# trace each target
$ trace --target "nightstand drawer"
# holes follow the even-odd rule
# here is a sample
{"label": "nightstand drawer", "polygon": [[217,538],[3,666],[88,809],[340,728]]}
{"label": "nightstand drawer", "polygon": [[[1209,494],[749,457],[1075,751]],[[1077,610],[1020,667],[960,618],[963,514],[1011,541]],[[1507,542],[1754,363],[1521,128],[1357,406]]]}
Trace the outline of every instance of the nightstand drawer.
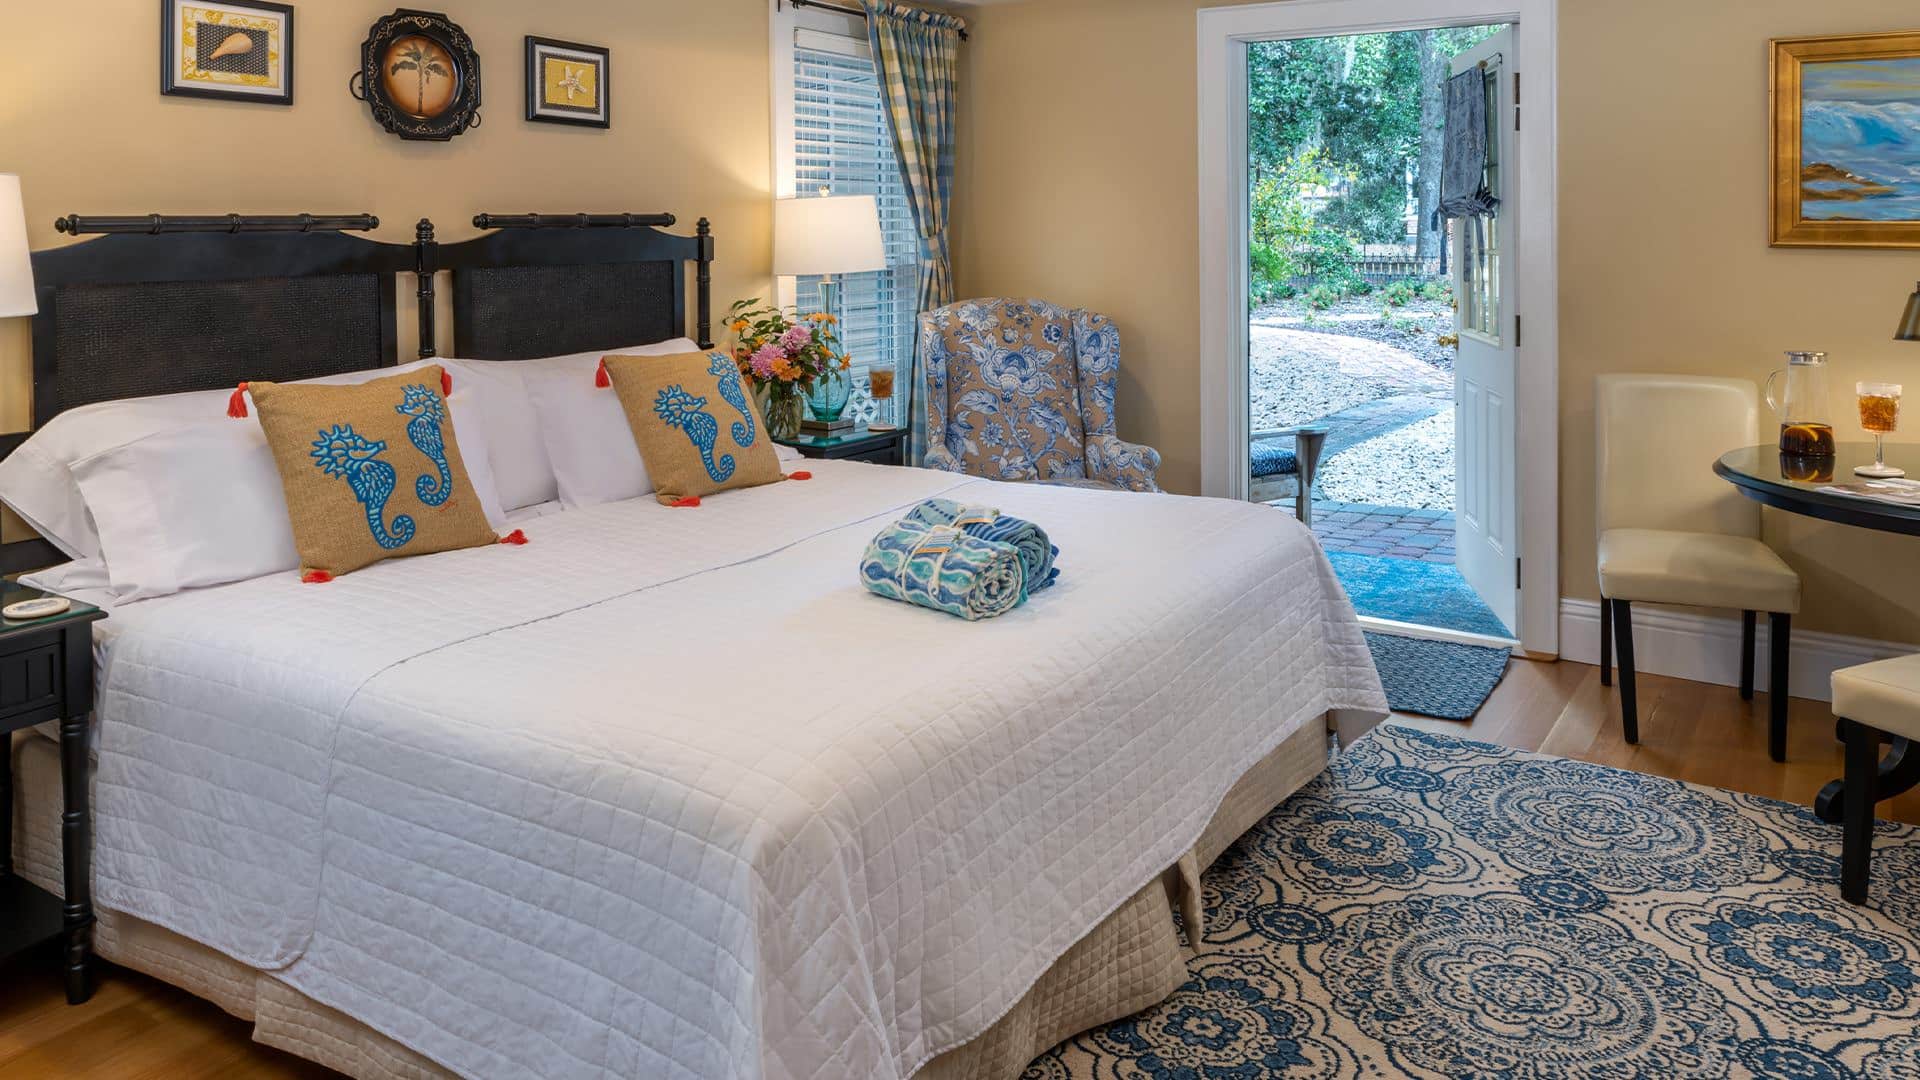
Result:
{"label": "nightstand drawer", "polygon": [[0,653],[0,721],[50,709],[58,705],[61,699],[62,649],[56,641]]}
{"label": "nightstand drawer", "polygon": [[883,447],[848,455],[844,460],[855,461],[879,465],[897,466],[904,464],[901,444],[896,440]]}

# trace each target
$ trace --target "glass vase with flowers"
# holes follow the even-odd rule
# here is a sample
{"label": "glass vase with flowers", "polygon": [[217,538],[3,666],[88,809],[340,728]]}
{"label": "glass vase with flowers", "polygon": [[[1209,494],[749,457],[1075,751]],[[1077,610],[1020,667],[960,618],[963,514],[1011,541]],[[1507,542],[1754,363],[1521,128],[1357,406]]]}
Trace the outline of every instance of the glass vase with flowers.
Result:
{"label": "glass vase with flowers", "polygon": [[[742,375],[759,398],[769,431],[780,440],[796,435],[811,398],[818,397],[831,409],[834,386],[850,387],[851,357],[841,351],[837,317],[824,313],[801,314],[776,306],[763,306],[759,299],[736,301],[730,309],[729,322],[737,341],[732,355]],[[837,419],[846,406],[847,392],[838,394],[839,408],[830,419]]]}

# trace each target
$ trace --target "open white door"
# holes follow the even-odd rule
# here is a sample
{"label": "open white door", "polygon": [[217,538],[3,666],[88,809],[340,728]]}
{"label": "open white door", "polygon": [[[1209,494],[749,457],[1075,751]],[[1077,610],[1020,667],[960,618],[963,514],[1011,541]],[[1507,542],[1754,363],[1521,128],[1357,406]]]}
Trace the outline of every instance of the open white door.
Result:
{"label": "open white door", "polygon": [[1516,131],[1515,81],[1510,59],[1516,56],[1514,27],[1508,27],[1452,59],[1454,74],[1476,67],[1484,72],[1488,105],[1488,186],[1500,200],[1495,216],[1458,219],[1451,221],[1458,343],[1455,382],[1456,427],[1456,560],[1461,574],[1510,630],[1516,626],[1520,583],[1519,541],[1517,516],[1515,398],[1518,325],[1515,314],[1515,258],[1516,185],[1511,177]]}

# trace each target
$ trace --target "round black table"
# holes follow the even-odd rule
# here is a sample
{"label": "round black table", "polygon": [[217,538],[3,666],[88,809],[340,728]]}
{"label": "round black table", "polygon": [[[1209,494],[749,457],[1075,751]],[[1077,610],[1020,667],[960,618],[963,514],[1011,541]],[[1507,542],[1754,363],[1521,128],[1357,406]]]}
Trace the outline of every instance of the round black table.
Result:
{"label": "round black table", "polygon": [[[1842,443],[1831,460],[1784,457],[1773,444],[1730,451],[1715,462],[1714,471],[1755,501],[1793,513],[1853,526],[1920,536],[1920,507],[1902,506],[1823,491],[1822,487],[1868,480],[1853,473],[1854,467],[1874,462],[1872,443]],[[1881,764],[1871,802],[1893,798],[1920,783],[1920,751],[1910,739],[1896,738]],[[1827,784],[1816,798],[1814,810],[1822,820],[1835,824],[1842,823],[1845,791],[1843,779]],[[1887,464],[1906,469],[1911,478],[1920,480],[1920,453],[1910,446],[1889,446],[1886,452]]]}
{"label": "round black table", "polygon": [[[1714,471],[1756,501],[1789,512],[1853,526],[1920,536],[1920,507],[1900,506],[1819,490],[1824,487],[1868,480],[1853,473],[1854,467],[1873,463],[1873,446],[1869,443],[1842,443],[1832,459],[1787,458],[1773,446],[1748,447],[1726,453],[1714,464]],[[1920,481],[1920,451],[1905,445],[1887,447],[1887,464],[1906,469],[1912,478]]]}

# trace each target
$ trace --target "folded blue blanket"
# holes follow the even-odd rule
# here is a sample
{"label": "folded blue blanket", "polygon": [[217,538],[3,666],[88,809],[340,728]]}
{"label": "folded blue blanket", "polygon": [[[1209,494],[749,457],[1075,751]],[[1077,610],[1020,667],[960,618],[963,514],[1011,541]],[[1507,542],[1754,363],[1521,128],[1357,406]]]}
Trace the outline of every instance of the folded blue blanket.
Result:
{"label": "folded blue blanket", "polygon": [[991,618],[1013,610],[1026,600],[1025,573],[1019,553],[1009,544],[977,538],[952,525],[930,526],[917,521],[900,521],[888,526],[869,543],[859,569],[862,585],[877,595],[973,620]]}
{"label": "folded blue blanket", "polygon": [[1023,519],[1004,515],[997,509],[936,498],[925,501],[909,511],[904,520],[915,521],[928,525],[952,525],[977,538],[1010,544],[1019,552],[1026,574],[1028,595],[1047,588],[1057,580],[1060,570],[1053,564],[1060,551],[1039,526]]}

